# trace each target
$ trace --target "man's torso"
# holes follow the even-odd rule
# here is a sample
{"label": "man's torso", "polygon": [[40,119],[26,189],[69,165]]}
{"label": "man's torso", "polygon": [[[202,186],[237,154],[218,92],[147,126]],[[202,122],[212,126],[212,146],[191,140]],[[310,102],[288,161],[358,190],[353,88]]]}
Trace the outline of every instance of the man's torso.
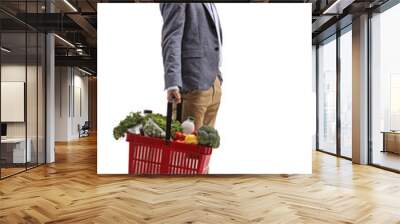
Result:
{"label": "man's torso", "polygon": [[212,18],[211,13],[207,9],[204,3],[187,3],[185,11],[185,23],[182,42],[182,68],[183,90],[186,91],[194,89],[202,90],[206,90],[213,84],[216,77],[219,72],[220,48],[220,42],[218,41],[217,26]]}

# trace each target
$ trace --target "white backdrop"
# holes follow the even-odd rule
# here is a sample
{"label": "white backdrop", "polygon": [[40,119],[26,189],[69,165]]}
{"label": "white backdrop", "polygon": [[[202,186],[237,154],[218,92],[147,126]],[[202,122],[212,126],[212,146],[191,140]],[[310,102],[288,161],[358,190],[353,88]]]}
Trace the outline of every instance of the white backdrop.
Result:
{"label": "white backdrop", "polygon": [[[222,3],[216,5],[219,12],[224,38],[222,71],[224,79],[222,101],[216,126],[221,136],[221,147],[215,150],[211,158],[210,169],[211,174],[311,173],[311,158],[313,126],[311,51],[311,4],[274,4]],[[128,172],[128,143],[124,140],[114,141],[112,134],[113,127],[131,111],[141,111],[145,109],[151,109],[156,112],[166,113],[166,94],[163,89],[163,70],[161,52],[161,34],[162,20],[158,4],[117,4],[103,3],[98,6],[98,174],[123,174]]]}

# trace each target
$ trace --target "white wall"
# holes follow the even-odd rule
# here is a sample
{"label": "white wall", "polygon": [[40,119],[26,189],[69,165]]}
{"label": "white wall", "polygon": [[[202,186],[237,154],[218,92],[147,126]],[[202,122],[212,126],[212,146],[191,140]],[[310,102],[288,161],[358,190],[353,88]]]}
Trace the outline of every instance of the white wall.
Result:
{"label": "white wall", "polygon": [[67,117],[69,116],[68,111],[69,106],[68,102],[69,98],[68,93],[68,88],[70,81],[69,82],[68,67],[56,67],[55,72],[56,73],[55,78],[55,127],[56,125],[55,132],[55,141],[66,141],[68,138],[68,128]]}
{"label": "white wall", "polygon": [[[31,66],[25,67],[25,65],[11,64],[7,64],[9,65],[2,65],[1,68],[1,81],[11,81],[26,82],[25,77],[26,73],[26,69],[28,70],[28,74],[32,74],[31,73],[30,71],[34,68]],[[25,123],[23,122],[10,122],[12,123],[7,123],[7,133],[8,137],[25,137]],[[6,109],[7,108],[2,108],[2,110]]]}
{"label": "white wall", "polygon": [[77,129],[78,123],[81,127],[83,125],[85,121],[88,121],[88,78],[87,76],[83,77],[81,72],[75,69],[74,72],[75,73],[74,78],[73,87],[74,85],[74,90],[72,98],[74,99],[74,103],[73,101],[74,106],[72,109],[72,114],[73,116],[71,120],[71,132],[72,138],[78,138],[79,136],[78,127]]}
{"label": "white wall", "polygon": [[[78,125],[83,125],[84,122],[88,120],[88,78],[81,72],[75,68],[69,67],[56,67],[55,96],[55,120],[56,125],[55,129],[55,141],[69,141],[79,138]],[[79,109],[82,109],[81,114]],[[80,104],[82,108],[79,108]]]}
{"label": "white wall", "polygon": [[[1,81],[6,82],[11,82],[15,81],[20,82],[26,82],[25,78],[27,70],[29,85],[33,85],[36,86],[36,80],[33,79],[32,76],[36,76],[36,66],[29,66],[25,67],[25,65],[13,64],[7,64],[1,66]],[[36,125],[36,120],[37,118],[36,113],[32,113],[32,111],[36,111],[36,88],[27,88],[28,93],[27,94],[28,100],[27,104],[32,107],[27,109],[28,123],[29,121],[28,128],[28,138],[31,131],[29,130],[36,130],[36,126],[34,127],[32,126]],[[25,137],[25,122],[7,122],[7,133],[8,137]],[[30,105],[32,101],[35,104]],[[3,111],[7,108],[2,108]],[[30,123],[34,121],[34,124]]]}

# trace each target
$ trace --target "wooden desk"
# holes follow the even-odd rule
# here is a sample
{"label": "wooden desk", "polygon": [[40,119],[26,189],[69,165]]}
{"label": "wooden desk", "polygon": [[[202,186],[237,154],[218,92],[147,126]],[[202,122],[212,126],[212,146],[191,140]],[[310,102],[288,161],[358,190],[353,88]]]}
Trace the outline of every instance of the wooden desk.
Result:
{"label": "wooden desk", "polygon": [[390,152],[398,154],[400,154],[400,131],[395,131],[397,132],[391,131],[388,131],[384,132],[380,132],[383,133],[383,152]]}

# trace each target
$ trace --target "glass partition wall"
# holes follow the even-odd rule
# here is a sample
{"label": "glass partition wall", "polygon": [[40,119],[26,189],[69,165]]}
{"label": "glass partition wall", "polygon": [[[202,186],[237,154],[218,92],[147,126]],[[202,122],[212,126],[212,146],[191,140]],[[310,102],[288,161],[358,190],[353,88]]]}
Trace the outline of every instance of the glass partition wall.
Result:
{"label": "glass partition wall", "polygon": [[400,34],[398,31],[400,20],[400,3],[381,13],[373,15],[371,19],[371,57],[372,61],[371,66],[370,91],[370,139],[372,144],[370,146],[370,162],[374,165],[393,170],[400,171],[400,65],[399,61],[400,57]]}
{"label": "glass partition wall", "polygon": [[352,37],[351,26],[348,26],[344,31],[343,29],[342,34],[340,37],[340,50],[339,48],[340,56],[340,89],[340,145],[341,143],[340,152],[341,156],[349,158],[352,158]]}
{"label": "glass partition wall", "polygon": [[[369,18],[368,34],[369,46],[369,64],[368,95],[369,101],[368,118],[369,152],[368,164],[400,173],[400,65],[399,61],[400,55],[400,34],[397,27],[400,22],[400,5],[394,1],[389,1],[374,11]],[[318,123],[317,130],[317,150],[350,159],[352,155],[352,36],[351,25],[336,33],[336,37],[331,37],[317,45],[317,85],[318,92],[317,101],[318,108],[317,119]]]}
{"label": "glass partition wall", "polygon": [[[1,83],[0,90],[1,95],[0,100],[1,141],[0,148],[0,179],[4,178],[37,166],[41,164],[45,163],[45,59],[45,35],[26,24],[14,20],[10,15],[0,12],[0,45],[1,49],[0,64],[1,69],[0,78]],[[26,12],[36,12],[33,10],[39,10],[38,1],[31,2],[27,5],[21,1],[18,6]]]}
{"label": "glass partition wall", "polygon": [[30,163],[30,151],[25,149],[30,146],[26,144],[26,121],[25,117],[26,111],[25,103],[26,87],[26,63],[25,32],[15,33],[6,33],[2,32],[1,37],[2,54],[1,59],[1,109],[1,142],[0,146],[1,154],[1,177],[8,176],[25,170],[27,165],[26,161]]}
{"label": "glass partition wall", "polygon": [[318,92],[317,107],[318,111],[317,116],[318,125],[317,132],[317,150],[350,159],[352,152],[351,144],[352,140],[352,84],[352,42],[351,25],[350,25],[320,43],[317,48],[317,78]]}
{"label": "glass partition wall", "polygon": [[336,125],[336,80],[337,76],[336,71],[336,37],[334,36],[319,45],[318,50],[318,101],[318,149],[328,152],[336,154]]}

